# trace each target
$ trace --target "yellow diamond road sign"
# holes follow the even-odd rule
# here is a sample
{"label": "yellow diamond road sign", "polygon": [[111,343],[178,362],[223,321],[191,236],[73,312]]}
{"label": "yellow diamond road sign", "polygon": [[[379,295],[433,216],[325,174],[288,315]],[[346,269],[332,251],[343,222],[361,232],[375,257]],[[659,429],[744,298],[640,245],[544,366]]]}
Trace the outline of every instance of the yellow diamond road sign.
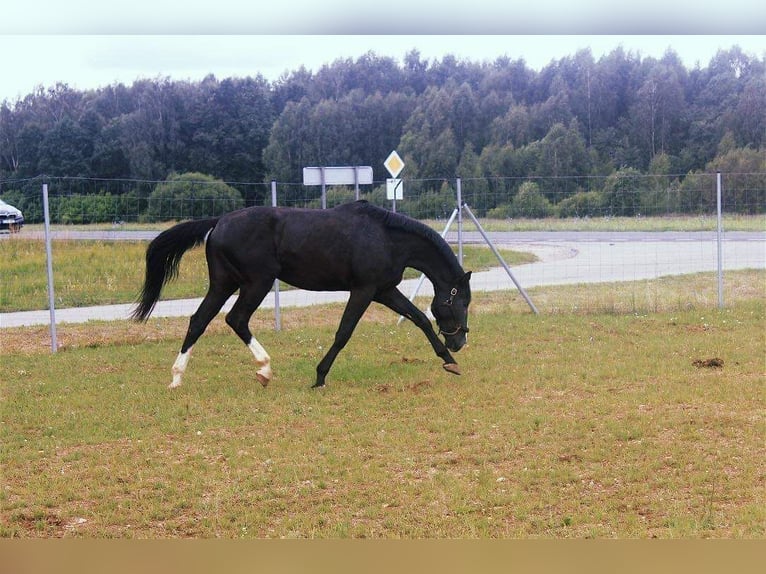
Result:
{"label": "yellow diamond road sign", "polygon": [[389,155],[385,161],[384,165],[390,174],[392,178],[396,178],[402,170],[405,164],[396,151],[394,150]]}

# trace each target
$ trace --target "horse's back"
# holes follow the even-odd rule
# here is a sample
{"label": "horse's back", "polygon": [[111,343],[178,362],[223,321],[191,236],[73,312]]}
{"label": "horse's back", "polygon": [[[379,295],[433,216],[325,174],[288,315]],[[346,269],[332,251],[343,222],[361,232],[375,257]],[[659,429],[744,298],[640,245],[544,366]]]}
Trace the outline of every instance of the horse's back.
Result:
{"label": "horse's back", "polygon": [[258,269],[270,273],[297,287],[312,290],[346,290],[365,282],[377,283],[396,276],[396,270],[392,271],[391,247],[381,220],[371,216],[370,206],[365,202],[353,202],[325,210],[302,208],[274,207],[252,207],[232,212],[222,217],[209,239],[209,246],[214,251],[224,252],[227,258],[235,263],[243,275],[252,275]]}
{"label": "horse's back", "polygon": [[326,210],[306,210],[286,211],[279,214],[277,254],[281,265],[280,277],[295,286],[313,290],[346,290],[364,283],[378,283],[391,266],[389,247],[383,226],[368,217],[357,203],[350,203]]}

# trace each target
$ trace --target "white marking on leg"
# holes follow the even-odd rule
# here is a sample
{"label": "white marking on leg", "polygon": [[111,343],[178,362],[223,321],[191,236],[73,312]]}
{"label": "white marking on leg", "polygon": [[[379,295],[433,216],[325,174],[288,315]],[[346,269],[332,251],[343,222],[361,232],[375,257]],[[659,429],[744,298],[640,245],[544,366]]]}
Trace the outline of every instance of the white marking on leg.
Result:
{"label": "white marking on leg", "polygon": [[252,337],[248,347],[254,355],[257,365],[260,367],[256,373],[256,376],[261,384],[265,387],[267,386],[272,377],[272,370],[270,364],[271,358],[255,337]]}
{"label": "white marking on leg", "polygon": [[182,377],[186,370],[192,349],[190,348],[184,353],[179,352],[179,353],[175,362],[172,368],[173,379],[171,384],[169,386],[170,389],[179,387],[182,383]]}

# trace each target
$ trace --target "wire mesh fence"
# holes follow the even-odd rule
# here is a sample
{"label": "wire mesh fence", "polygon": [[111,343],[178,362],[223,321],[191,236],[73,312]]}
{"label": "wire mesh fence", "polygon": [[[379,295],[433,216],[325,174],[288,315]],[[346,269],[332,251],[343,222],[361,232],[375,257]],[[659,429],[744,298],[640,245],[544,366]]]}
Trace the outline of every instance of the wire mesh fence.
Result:
{"label": "wire mesh fence", "polygon": [[[276,204],[291,207],[322,207],[322,189],[318,186],[306,186],[301,183],[266,183],[226,182],[198,174],[186,174],[161,181],[39,177],[30,179],[0,181],[0,197],[22,210],[27,223],[43,223],[41,184],[48,183],[51,203],[51,224],[58,225],[105,223],[154,223],[217,215],[245,206],[274,204],[272,187],[276,185]],[[584,225],[590,219],[710,216],[716,214],[716,173],[677,175],[647,175],[628,169],[603,177],[590,176],[509,178],[461,177],[463,199],[479,217],[506,224],[508,230],[518,229],[519,220],[552,218],[567,221],[570,228]],[[455,205],[456,182],[454,178],[402,179],[405,199],[396,204],[396,210],[419,219],[447,218]],[[722,212],[732,215],[754,215],[766,213],[766,173],[725,173]],[[385,180],[355,190],[352,186],[336,186],[325,189],[326,207],[361,198],[380,205],[395,207],[386,197]]]}
{"label": "wire mesh fence", "polygon": [[[444,234],[459,253],[466,247],[464,266],[471,268],[472,250],[494,246],[501,258],[491,257],[474,274],[474,291],[507,291],[508,299],[518,299],[518,289],[502,264],[516,252],[531,254],[525,263],[509,265],[518,283],[530,290],[542,312],[587,309],[643,312],[667,306],[716,306],[716,272],[719,266],[730,277],[766,269],[766,173],[722,173],[721,205],[723,240],[718,242],[717,173],[652,176],[623,170],[607,177],[467,178],[402,179],[403,200],[388,200],[385,181],[375,181],[372,185],[323,187],[281,182],[225,182],[194,173],[158,181],[42,177],[0,182],[0,198],[22,211],[25,222],[20,232],[0,235],[4,269],[0,294],[0,327],[12,326],[16,312],[44,311],[49,307],[45,293],[30,299],[22,294],[20,263],[13,264],[14,252],[23,260],[44,257],[42,184],[47,184],[53,252],[54,285],[68,280],[63,265],[88,266],[88,261],[59,261],[56,256],[59,241],[121,242],[121,246],[134,245],[137,251],[121,248],[118,255],[132,258],[114,264],[132,269],[130,275],[118,279],[106,271],[89,283],[132,282],[136,293],[140,287],[143,260],[140,254],[147,241],[172,223],[191,218],[215,216],[240,208],[258,205],[322,209],[360,198],[421,220]],[[166,303],[166,314],[191,314],[195,298],[205,294],[205,270],[197,270],[199,289]],[[82,302],[75,299],[58,301],[57,306],[77,309],[59,316],[59,321],[87,320],[95,315]],[[292,293],[281,300],[286,305],[329,301],[328,296]],[[580,295],[548,300],[551,289],[567,284]],[[763,275],[741,275],[740,281],[763,291]],[[672,291],[665,288],[680,276],[686,280]],[[408,296],[416,287],[405,281],[401,288]],[[41,267],[36,284],[44,283],[45,270]],[[458,217],[446,228],[457,208]],[[430,294],[427,283],[420,295]],[[742,291],[735,288],[728,301]],[[461,217],[467,207],[472,217]],[[37,323],[48,318],[38,313]],[[131,300],[120,301],[126,309]]]}

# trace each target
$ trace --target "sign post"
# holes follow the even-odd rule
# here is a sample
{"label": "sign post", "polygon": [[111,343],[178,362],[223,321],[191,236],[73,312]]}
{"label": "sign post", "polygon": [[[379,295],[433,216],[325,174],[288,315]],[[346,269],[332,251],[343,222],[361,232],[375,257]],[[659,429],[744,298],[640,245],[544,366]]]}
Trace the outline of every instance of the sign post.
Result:
{"label": "sign post", "polygon": [[326,208],[326,185],[354,185],[356,198],[358,199],[358,185],[369,185],[373,183],[373,172],[371,166],[359,166],[347,167],[303,167],[303,183],[305,186],[322,185],[322,209]]}
{"label": "sign post", "polygon": [[392,201],[393,212],[396,212],[396,199],[403,200],[403,189],[402,180],[397,178],[405,166],[404,162],[395,150],[392,151],[384,162],[384,166],[392,177],[387,180],[387,199]]}

